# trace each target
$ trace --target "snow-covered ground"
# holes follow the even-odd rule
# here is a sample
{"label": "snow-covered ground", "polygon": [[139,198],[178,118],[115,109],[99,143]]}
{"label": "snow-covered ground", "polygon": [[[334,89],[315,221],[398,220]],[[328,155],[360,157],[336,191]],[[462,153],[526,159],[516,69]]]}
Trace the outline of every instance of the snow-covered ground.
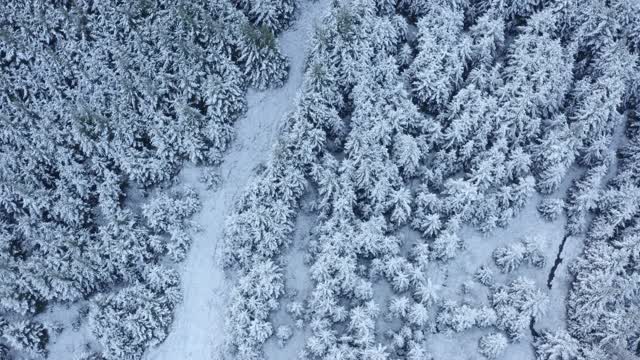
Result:
{"label": "snow-covered ground", "polygon": [[[494,272],[497,283],[508,284],[516,278],[522,276],[534,281],[539,288],[550,296],[547,311],[540,319],[536,319],[535,330],[549,329],[554,330],[564,329],[566,308],[565,303],[572,280],[568,267],[582,251],[584,237],[571,237],[567,239],[561,256],[563,260],[556,269],[551,289],[547,285],[549,274],[557,257],[560,244],[566,235],[565,227],[567,219],[565,213],[553,222],[546,222],[535,209],[543,197],[537,193],[528,200],[524,209],[504,228],[500,228],[488,234],[482,234],[467,225],[459,235],[464,239],[466,247],[455,259],[445,266],[436,266],[430,274],[441,286],[441,296],[447,299],[470,303],[474,305],[490,305],[489,297],[490,291],[473,279],[474,274],[481,265],[488,265]],[[428,343],[435,359],[464,360],[485,358],[477,352],[479,337],[498,330],[494,328],[481,329],[474,328],[468,331],[451,335],[441,333],[430,335]],[[496,267],[491,253],[498,247],[512,244],[526,237],[537,238],[546,259],[546,265],[541,269],[525,265],[510,274],[502,274]],[[532,346],[533,338],[527,329],[523,339],[516,343],[509,344],[502,358],[507,359],[532,360],[536,357]],[[567,191],[573,180],[581,176],[583,170],[575,168],[568,173],[560,187],[551,197],[565,198]],[[463,294],[461,289],[464,283],[473,284],[469,294]]]}
{"label": "snow-covered ground", "polygon": [[181,265],[184,299],[177,309],[175,320],[170,333],[164,343],[148,352],[146,360],[160,360],[217,359],[224,340],[224,321],[225,305],[229,284],[225,277],[220,261],[225,219],[232,209],[234,201],[245,187],[254,174],[252,169],[269,159],[272,146],[277,138],[281,120],[290,109],[302,81],[306,45],[314,22],[321,17],[328,1],[314,2],[303,1],[298,17],[290,29],[280,36],[281,51],[290,59],[289,78],[283,87],[262,92],[248,91],[248,113],[236,123],[236,140],[226,155],[219,170],[223,181],[217,191],[207,191],[199,181],[200,169],[188,168],[182,172],[180,184],[196,188],[202,200],[203,209],[194,220],[203,230],[195,234],[189,255]]}
{"label": "snow-covered ground", "polygon": [[[477,306],[490,305],[489,298],[490,290],[473,280],[473,275],[482,264],[487,265],[493,269],[498,283],[507,284],[519,276],[524,276],[534,281],[538,287],[550,296],[550,305],[547,314],[552,314],[551,319],[536,322],[536,328],[545,327],[553,324],[554,315],[564,319],[564,302],[570,278],[566,270],[566,263],[574,259],[568,259],[558,268],[553,290],[547,289],[547,280],[561,241],[565,234],[564,228],[566,221],[564,216],[553,222],[545,222],[535,209],[541,198],[537,193],[528,201],[526,206],[511,222],[507,227],[498,229],[489,234],[484,235],[469,227],[465,227],[460,235],[465,241],[466,249],[447,265],[434,268],[431,274],[436,282],[441,284],[441,296],[446,299],[467,302]],[[434,334],[429,337],[429,349],[436,359],[466,360],[485,359],[477,351],[479,338],[488,333],[498,331],[494,328],[483,329],[475,328],[467,331],[450,335],[444,333]],[[495,267],[491,253],[498,247],[515,243],[525,237],[538,237],[547,261],[545,266],[541,269],[525,265],[508,275],[502,273]],[[534,360],[534,353],[530,343],[534,340],[526,330],[524,339],[517,343],[511,343],[506,349],[503,359]],[[468,294],[462,294],[462,286],[466,283],[473,284]]]}

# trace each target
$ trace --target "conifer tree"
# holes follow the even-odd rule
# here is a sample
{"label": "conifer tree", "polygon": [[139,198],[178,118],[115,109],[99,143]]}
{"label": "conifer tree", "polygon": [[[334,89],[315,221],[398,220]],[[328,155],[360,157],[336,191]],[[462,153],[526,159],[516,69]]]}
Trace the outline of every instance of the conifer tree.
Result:
{"label": "conifer tree", "polygon": [[233,0],[239,8],[241,8],[253,24],[259,27],[263,26],[267,28],[272,32],[277,33],[283,30],[288,26],[292,19],[295,11],[296,2],[292,0],[270,0],[266,1],[254,0]]}
{"label": "conifer tree", "polygon": [[505,350],[507,346],[508,342],[507,338],[501,333],[493,333],[482,336],[479,341],[479,352],[488,359],[495,359],[500,357]]}
{"label": "conifer tree", "polygon": [[412,91],[423,105],[428,106],[432,112],[437,112],[443,108],[460,85],[470,52],[471,41],[462,31],[463,27],[464,15],[461,9],[453,8],[445,4],[434,3],[429,10],[429,15],[421,18],[418,23],[418,54],[415,59],[410,70],[412,75]]}
{"label": "conifer tree", "polygon": [[45,358],[47,354],[46,346],[49,340],[49,334],[44,325],[38,322],[25,320],[9,324],[2,332],[2,336],[10,346],[19,351],[22,351],[35,358]]}
{"label": "conifer tree", "polygon": [[540,337],[536,339],[534,345],[536,349],[536,358],[542,360],[552,359],[565,360],[569,360],[582,358],[580,351],[581,344],[577,340],[573,338],[565,331],[553,332],[544,330],[541,334]]}

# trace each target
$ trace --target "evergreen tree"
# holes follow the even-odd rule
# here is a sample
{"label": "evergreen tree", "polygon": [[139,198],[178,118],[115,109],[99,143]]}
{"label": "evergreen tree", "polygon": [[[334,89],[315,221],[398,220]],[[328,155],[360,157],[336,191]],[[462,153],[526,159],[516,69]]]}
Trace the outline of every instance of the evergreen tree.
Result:
{"label": "evergreen tree", "polygon": [[5,345],[4,344],[0,344],[0,359],[6,360],[10,360],[11,359],[9,353],[10,349]]}
{"label": "evergreen tree", "polygon": [[429,107],[429,111],[436,112],[444,108],[451,97],[461,84],[463,75],[470,52],[471,42],[467,35],[462,32],[463,28],[464,15],[461,9],[456,9],[444,4],[433,3],[433,8],[429,9],[429,15],[421,18],[418,23],[418,54],[411,67],[411,85],[413,93],[422,104]]}
{"label": "evergreen tree", "polygon": [[277,48],[275,36],[272,31],[265,27],[261,27],[257,28],[246,24],[242,29],[243,36],[239,45],[239,55],[238,59],[243,69],[243,74],[249,84],[259,89],[265,89],[272,86],[281,86],[287,77],[288,65],[285,58],[279,52]]}
{"label": "evergreen tree", "polygon": [[188,190],[183,193],[163,194],[143,206],[142,213],[149,227],[154,234],[159,236],[170,237],[164,246],[168,255],[175,261],[182,261],[186,256],[191,240],[187,230],[189,224],[187,220],[196,212],[199,210],[200,206],[197,196],[193,190]]}
{"label": "evergreen tree", "polygon": [[495,261],[497,266],[504,272],[511,272],[515,270],[520,266],[524,259],[526,252],[525,244],[517,243],[507,247],[500,247],[495,249],[493,253],[493,257]]}
{"label": "evergreen tree", "polygon": [[503,19],[497,17],[494,11],[490,11],[478,18],[475,24],[471,27],[470,31],[473,41],[471,57],[474,65],[491,67],[496,59],[503,50],[505,38],[505,25]]}
{"label": "evergreen tree", "polygon": [[580,353],[581,344],[577,340],[573,338],[565,331],[554,332],[548,331],[543,331],[539,337],[535,341],[534,346],[536,350],[536,358],[540,360],[548,360],[552,359],[563,360],[570,360],[583,358]]}
{"label": "evergreen tree", "polygon": [[628,49],[620,43],[610,41],[605,47],[596,53],[593,66],[588,75],[576,83],[572,96],[575,100],[569,116],[571,128],[579,142],[579,159],[581,163],[592,166],[601,164],[605,159],[614,129],[622,122],[622,116],[618,111],[628,90],[628,84],[636,62],[636,55],[629,53]]}
{"label": "evergreen tree", "polygon": [[477,281],[486,286],[493,286],[495,280],[493,272],[487,265],[483,265],[478,268],[478,269],[474,275],[474,277]]}
{"label": "evergreen tree", "polygon": [[525,18],[529,16],[537,10],[538,10],[548,1],[542,0],[485,0],[486,2],[491,4],[491,7],[503,15],[506,19]]}
{"label": "evergreen tree", "polygon": [[600,193],[600,188],[608,169],[607,163],[590,169],[584,174],[582,178],[574,182],[568,193],[566,204],[568,218],[567,225],[567,229],[570,234],[577,234],[585,230],[585,218],[588,212],[596,209],[596,203]]}
{"label": "evergreen tree", "polygon": [[523,28],[522,33],[515,38],[509,50],[505,72],[506,81],[504,86],[499,90],[503,103],[497,115],[506,128],[508,138],[510,142],[518,144],[526,144],[534,138],[539,132],[543,118],[548,117],[559,110],[572,82],[572,63],[571,54],[563,48],[559,40],[555,39],[547,32],[539,33],[538,29],[528,26]]}
{"label": "evergreen tree", "polygon": [[495,359],[499,357],[505,350],[507,346],[508,342],[507,338],[501,333],[493,333],[482,336],[479,341],[479,352],[488,359]]}
{"label": "evergreen tree", "polygon": [[241,8],[254,25],[259,27],[264,26],[275,33],[280,32],[288,26],[292,19],[294,14],[296,3],[292,0],[270,0],[266,1],[252,0],[233,0],[239,8]]}
{"label": "evergreen tree", "polygon": [[25,320],[9,324],[2,332],[2,336],[10,346],[19,351],[21,351],[35,358],[45,358],[47,354],[46,346],[49,340],[49,334],[44,325],[38,322]]}
{"label": "evergreen tree", "polygon": [[178,274],[172,270],[158,266],[151,268],[144,273],[140,283],[123,289],[113,294],[98,296],[92,304],[89,320],[90,329],[104,348],[103,356],[107,359],[139,359],[148,347],[159,344],[166,338],[173,316],[173,309],[181,299]]}
{"label": "evergreen tree", "polygon": [[273,333],[273,327],[268,320],[269,312],[277,308],[277,299],[284,293],[284,285],[280,269],[270,261],[257,262],[254,267],[240,278],[239,283],[231,295],[231,301],[226,321],[226,328],[229,333],[229,342],[238,357],[242,359],[253,359],[259,357],[259,349],[258,345],[264,343]]}
{"label": "evergreen tree", "polygon": [[573,164],[575,157],[575,140],[569,129],[565,116],[559,115],[544,126],[545,130],[538,144],[533,146],[534,161],[537,177],[537,189],[543,193],[550,194],[556,190],[565,176],[569,168]]}
{"label": "evergreen tree", "polygon": [[544,219],[548,221],[553,221],[557,219],[562,213],[564,209],[565,205],[563,199],[553,198],[545,198],[538,204],[537,209]]}
{"label": "evergreen tree", "polygon": [[497,325],[499,329],[504,330],[511,339],[516,340],[524,337],[524,331],[529,325],[530,320],[537,318],[545,313],[549,300],[546,294],[537,289],[534,282],[525,278],[520,277],[513,281],[508,285],[502,285],[495,288],[492,297],[492,304],[498,316]]}
{"label": "evergreen tree", "polygon": [[568,329],[573,337],[585,342],[605,344],[635,351],[639,336],[636,325],[638,321],[638,304],[633,300],[638,290],[637,274],[635,270],[638,258],[637,253],[638,239],[636,235],[637,225],[623,230],[615,237],[611,239],[594,240],[587,242],[584,252],[572,266],[570,271],[576,276],[568,300]]}

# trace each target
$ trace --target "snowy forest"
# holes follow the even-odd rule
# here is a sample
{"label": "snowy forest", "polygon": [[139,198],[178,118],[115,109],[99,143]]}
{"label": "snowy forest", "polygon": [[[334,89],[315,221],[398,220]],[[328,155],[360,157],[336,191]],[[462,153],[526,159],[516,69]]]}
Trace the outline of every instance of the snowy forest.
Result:
{"label": "snowy forest", "polygon": [[271,359],[328,360],[610,360],[640,359],[640,0],[20,0],[0,2],[0,360],[153,360],[157,359],[246,360]]}

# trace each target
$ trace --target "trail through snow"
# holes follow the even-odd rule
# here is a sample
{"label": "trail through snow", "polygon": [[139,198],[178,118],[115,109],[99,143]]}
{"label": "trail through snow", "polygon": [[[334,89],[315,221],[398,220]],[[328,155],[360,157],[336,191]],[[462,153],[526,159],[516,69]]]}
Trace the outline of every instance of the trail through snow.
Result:
{"label": "trail through snow", "polygon": [[289,30],[279,37],[281,50],[290,60],[289,78],[283,87],[262,92],[250,90],[247,96],[248,110],[246,115],[236,123],[236,138],[219,169],[223,181],[217,191],[207,191],[198,180],[200,169],[192,167],[184,170],[181,175],[181,183],[196,188],[201,196],[202,210],[194,219],[203,230],[195,234],[189,255],[181,265],[183,288],[183,301],[176,310],[175,319],[168,338],[156,348],[149,350],[146,356],[147,360],[204,359],[218,359],[224,340],[224,315],[229,287],[220,262],[222,247],[224,222],[232,209],[234,201],[248,183],[256,166],[268,160],[283,117],[290,110],[297,92],[301,85],[304,70],[305,50],[314,22],[322,16],[326,0],[319,2],[302,1],[298,18]]}

